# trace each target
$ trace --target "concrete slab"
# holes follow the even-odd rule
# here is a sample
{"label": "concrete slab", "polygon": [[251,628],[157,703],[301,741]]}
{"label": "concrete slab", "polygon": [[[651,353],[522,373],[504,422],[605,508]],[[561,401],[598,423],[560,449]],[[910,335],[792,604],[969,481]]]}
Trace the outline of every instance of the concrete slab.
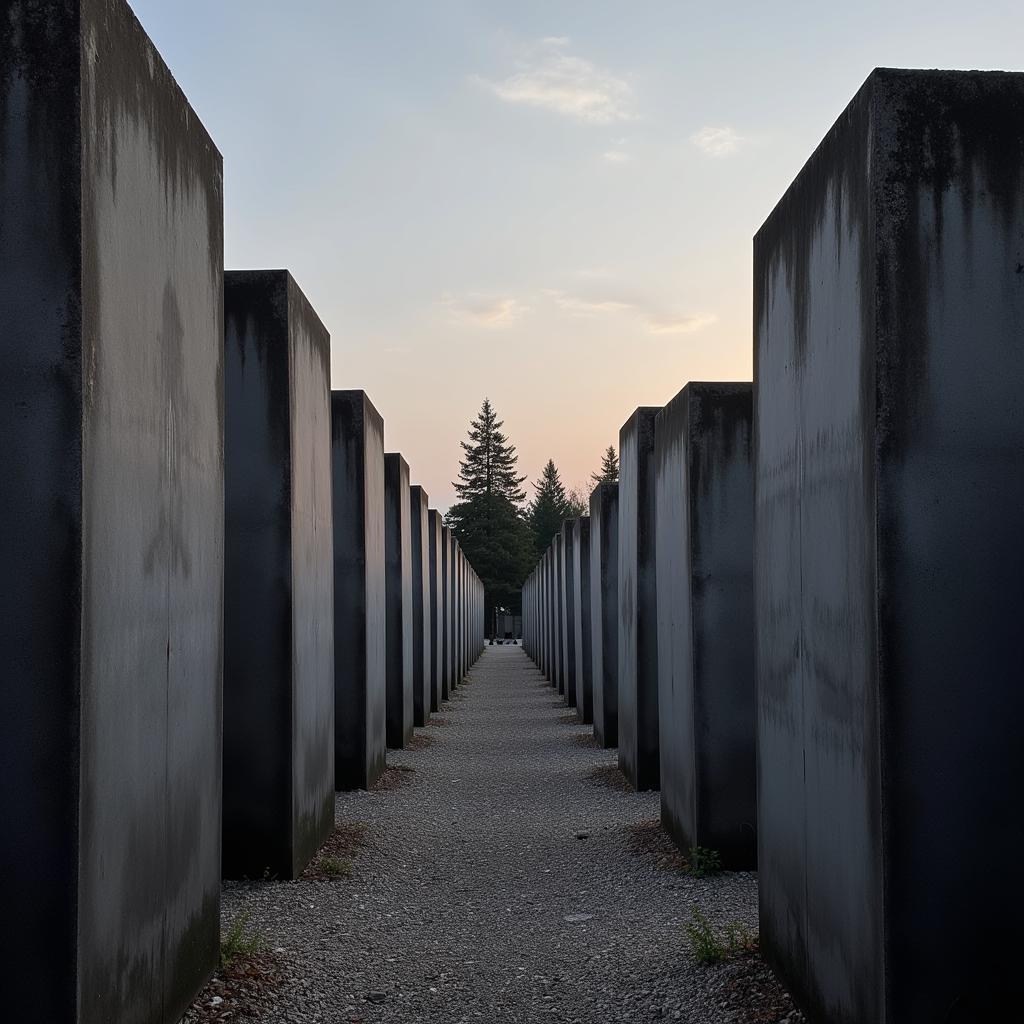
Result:
{"label": "concrete slab", "polygon": [[1018,866],[1023,702],[1021,663],[1024,477],[1024,407],[1019,394],[1024,372],[1024,188],[1024,74],[881,71],[874,72],[810,160],[755,239],[757,662],[759,705],[759,847],[762,949],[813,1018],[855,1023],[998,1020],[1017,1003],[1020,897],[1005,885]]}
{"label": "concrete slab", "polygon": [[384,771],[386,754],[385,554],[384,527],[385,522],[383,420],[363,391],[332,391],[332,490],[334,537],[335,719],[335,758],[336,790],[369,789]]}
{"label": "concrete slab", "polygon": [[330,335],[287,271],[244,271],[225,274],[225,483],[223,873],[225,878],[297,877],[334,828],[334,666],[331,493],[322,483],[331,477]]}
{"label": "concrete slab", "polygon": [[696,846],[717,851],[729,870],[756,869],[756,791],[753,573],[752,385],[747,383],[690,383],[656,416],[655,455],[659,702],[662,824],[684,852]]}
{"label": "concrete slab", "polygon": [[0,572],[0,649],[5,685],[0,717],[2,849],[5,927],[0,939],[4,1017],[21,1021],[176,1021],[217,963],[219,938],[223,522],[223,238],[221,157],[126,3],[116,0],[5,5],[0,27],[0,362]]}
{"label": "concrete slab", "polygon": [[385,484],[386,676],[387,684],[386,715],[388,748],[403,749],[413,737],[415,704],[414,695],[413,584],[411,539],[409,466],[399,453],[386,453],[384,458]]}
{"label": "concrete slab", "polygon": [[590,516],[582,516],[575,520],[573,539],[573,602],[575,610],[574,627],[575,697],[580,721],[585,724],[593,724],[593,702],[591,596],[590,582],[591,568],[590,541]]}
{"label": "concrete slab", "polygon": [[444,615],[442,516],[437,510],[428,509],[429,602],[429,628],[431,640],[430,689],[430,712],[439,712],[443,697]]}
{"label": "concrete slab", "polygon": [[660,766],[658,704],[656,556],[654,513],[654,475],[653,470],[654,422],[658,407],[639,408],[620,429],[619,443],[620,463],[618,550],[618,728],[620,768],[637,790],[658,789]]}
{"label": "concrete slab", "polygon": [[411,486],[410,491],[410,529],[412,589],[413,668],[414,720],[416,726],[426,726],[431,710],[431,683],[432,653],[430,623],[430,611],[431,593],[428,518],[429,497],[420,486]]}
{"label": "concrete slab", "polygon": [[560,611],[562,624],[561,662],[564,675],[563,690],[567,704],[571,707],[576,708],[576,653],[575,638],[576,620],[575,597],[575,560],[574,537],[575,519],[564,520],[561,530],[561,552],[563,576]]}
{"label": "concrete slab", "polygon": [[592,492],[590,500],[591,616],[591,635],[593,690],[593,718],[595,738],[607,749],[618,746],[618,484],[599,484]]}

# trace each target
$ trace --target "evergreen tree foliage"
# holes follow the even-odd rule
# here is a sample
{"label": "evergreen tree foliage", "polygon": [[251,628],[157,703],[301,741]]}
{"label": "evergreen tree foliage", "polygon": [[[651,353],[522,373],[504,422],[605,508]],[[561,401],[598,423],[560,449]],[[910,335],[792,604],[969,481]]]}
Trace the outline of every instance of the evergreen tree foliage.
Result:
{"label": "evergreen tree foliage", "polygon": [[485,620],[490,630],[495,606],[517,613],[521,607],[521,588],[534,563],[532,536],[520,508],[526,497],[522,485],[526,478],[517,475],[517,452],[501,429],[503,425],[490,402],[485,398],[479,414],[470,425],[467,441],[461,442],[463,454],[459,470],[459,481],[454,484],[459,499],[446,515],[446,523],[453,531],[463,551],[483,583],[485,591]]}
{"label": "evergreen tree foliage", "polygon": [[529,507],[527,518],[533,532],[535,550],[538,557],[546,551],[552,539],[561,527],[564,520],[578,514],[571,503],[553,460],[549,460],[543,470],[539,481],[534,485],[536,493]]}
{"label": "evergreen tree foliage", "polygon": [[460,466],[459,481],[454,484],[460,500],[464,502],[476,496],[498,494],[519,507],[527,499],[522,486],[526,479],[517,475],[517,451],[502,431],[503,421],[499,421],[490,400],[485,397],[479,414],[471,423],[467,441],[460,442],[464,453]]}
{"label": "evergreen tree foliage", "polygon": [[609,445],[602,457],[602,464],[600,470],[591,474],[591,480],[595,486],[604,483],[618,483],[619,469],[618,457],[614,446]]}

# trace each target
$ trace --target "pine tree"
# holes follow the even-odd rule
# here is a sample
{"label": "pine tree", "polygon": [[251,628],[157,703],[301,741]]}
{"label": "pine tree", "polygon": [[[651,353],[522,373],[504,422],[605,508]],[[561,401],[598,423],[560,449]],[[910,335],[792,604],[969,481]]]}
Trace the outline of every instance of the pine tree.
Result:
{"label": "pine tree", "polygon": [[462,502],[483,494],[499,494],[516,506],[520,506],[527,499],[522,486],[526,479],[517,475],[517,451],[502,431],[503,421],[497,420],[497,414],[486,396],[479,414],[472,422],[468,434],[469,440],[460,443],[464,453],[459,472],[460,481],[453,484]]}
{"label": "pine tree", "polygon": [[463,551],[483,583],[485,591],[485,621],[490,629],[495,607],[507,608],[514,613],[520,610],[522,584],[532,569],[534,560],[531,534],[519,508],[526,498],[522,485],[526,478],[517,475],[517,452],[501,430],[502,426],[489,400],[485,398],[479,414],[471,423],[467,441],[461,442],[463,454],[459,470],[459,482],[454,484],[460,500],[447,512],[446,523],[453,531]]}
{"label": "pine tree", "polygon": [[534,535],[534,544],[538,557],[545,551],[566,518],[573,518],[576,513],[571,505],[553,460],[549,460],[542,472],[540,480],[534,485],[536,493],[528,511],[528,521]]}
{"label": "pine tree", "polygon": [[619,471],[618,457],[614,446],[609,445],[602,457],[602,464],[600,470],[591,474],[591,480],[595,486],[604,483],[618,483]]}

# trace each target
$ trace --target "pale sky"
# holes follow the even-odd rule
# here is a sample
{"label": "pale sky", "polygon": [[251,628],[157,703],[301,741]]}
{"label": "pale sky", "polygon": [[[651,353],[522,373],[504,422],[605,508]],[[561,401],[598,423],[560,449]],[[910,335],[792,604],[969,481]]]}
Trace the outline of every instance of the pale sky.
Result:
{"label": "pale sky", "polygon": [[332,386],[365,389],[386,420],[386,448],[402,452],[436,508],[451,504],[461,441],[485,394],[494,402],[532,483],[550,456],[568,485],[584,483],[634,407],[664,404],[689,380],[751,379],[751,238],[814,148],[874,66],[1020,69],[1024,16],[1015,2],[694,3],[671,0],[419,0],[135,0],[132,5],[225,157],[226,268],[288,268],[332,334]]}

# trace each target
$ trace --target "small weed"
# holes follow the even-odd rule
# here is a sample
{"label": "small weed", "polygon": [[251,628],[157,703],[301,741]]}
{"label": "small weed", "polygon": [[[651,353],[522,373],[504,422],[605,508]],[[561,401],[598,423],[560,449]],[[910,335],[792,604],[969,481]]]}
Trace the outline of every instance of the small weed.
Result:
{"label": "small weed", "polygon": [[320,859],[318,866],[319,871],[324,875],[333,878],[346,878],[351,877],[353,869],[351,861],[340,857],[330,856],[325,856]]}
{"label": "small weed", "polygon": [[695,846],[690,848],[687,857],[687,871],[692,877],[700,878],[719,873],[722,869],[720,854],[715,850]]}
{"label": "small weed", "polygon": [[265,948],[265,940],[263,934],[256,929],[249,931],[250,914],[246,912],[241,912],[221,938],[221,966],[225,969],[229,969],[241,958],[247,957],[260,952]]}
{"label": "small weed", "polygon": [[693,908],[691,923],[684,926],[695,957],[699,963],[710,966],[741,955],[755,953],[758,949],[758,935],[752,930],[739,922],[732,922],[722,927],[721,935],[717,933],[704,914],[699,909]]}

